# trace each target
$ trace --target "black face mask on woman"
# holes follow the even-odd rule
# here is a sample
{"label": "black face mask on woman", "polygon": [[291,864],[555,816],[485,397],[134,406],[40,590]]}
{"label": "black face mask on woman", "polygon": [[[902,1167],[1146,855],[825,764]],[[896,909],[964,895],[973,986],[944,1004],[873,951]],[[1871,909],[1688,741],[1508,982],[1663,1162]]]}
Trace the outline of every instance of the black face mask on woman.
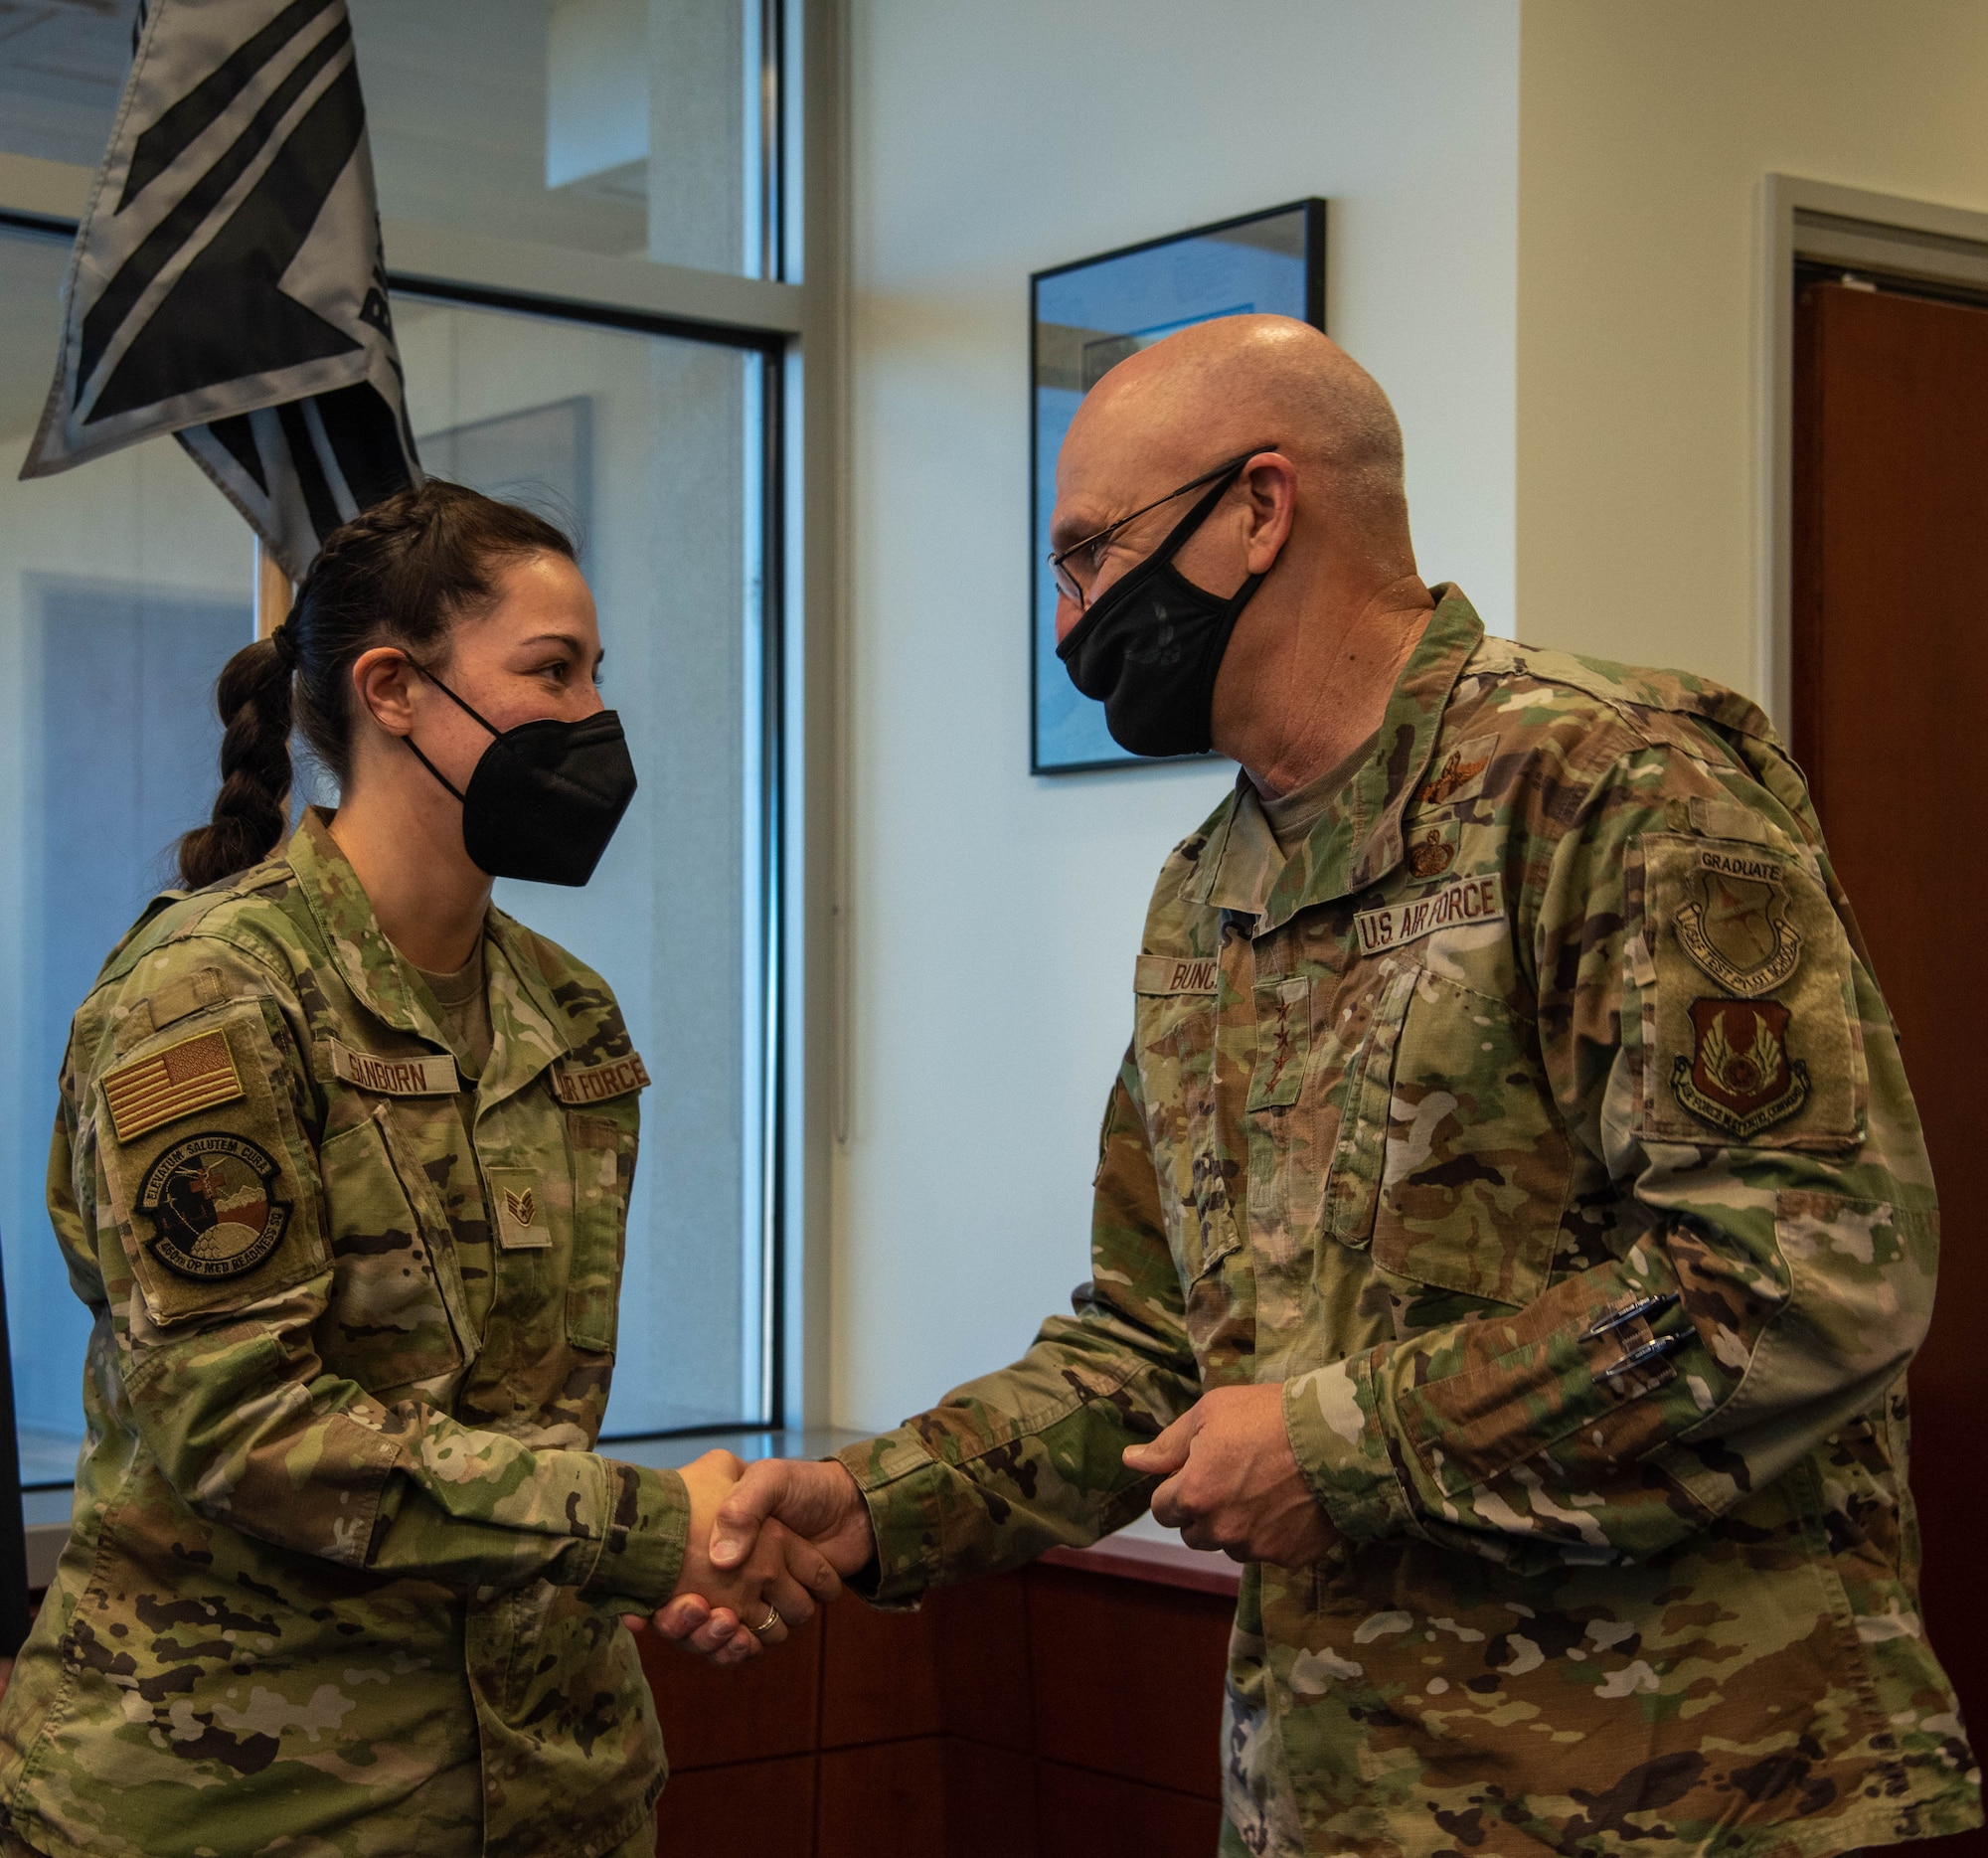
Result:
{"label": "black face mask on woman", "polygon": [[466,791],[458,791],[409,738],[402,739],[432,775],[461,802],[464,845],[472,861],[490,876],[576,887],[586,885],[635,791],[637,780],[616,712],[607,709],[578,722],[542,718],[500,732],[430,672],[417,665],[416,669],[494,737],[472,771]]}
{"label": "black face mask on woman", "polygon": [[1148,758],[1200,754],[1211,749],[1212,700],[1220,664],[1238,619],[1264,577],[1251,574],[1232,595],[1223,598],[1193,585],[1172,566],[1172,557],[1202,525],[1240,475],[1250,453],[1220,477],[1150,555],[1123,574],[1089,607],[1057,649],[1078,691],[1103,704],[1108,732],[1128,752]]}

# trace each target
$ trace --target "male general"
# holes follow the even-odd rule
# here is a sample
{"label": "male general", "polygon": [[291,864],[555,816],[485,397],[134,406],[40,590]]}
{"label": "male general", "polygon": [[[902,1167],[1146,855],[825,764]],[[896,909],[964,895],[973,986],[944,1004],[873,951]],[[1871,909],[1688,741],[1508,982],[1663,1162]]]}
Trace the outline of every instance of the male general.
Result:
{"label": "male general", "polygon": [[[1133,975],[1135,1030],[1102,1120],[1089,1280],[1023,1359],[833,1461],[754,1466],[719,1515],[715,1560],[775,1513],[889,1603],[1117,1528],[1141,1510],[1246,1563],[1231,1649],[1225,1754],[1225,1854],[1828,1854],[1978,1825],[1979,1781],[1950,1687],[1922,1634],[1905,1458],[1905,1367],[1929,1319],[1938,1235],[1933,1185],[1893,1031],[1798,771],[1753,704],[1696,677],[1609,665],[1492,639],[1460,592],[1415,577],[1396,421],[1378,386],[1319,332],[1283,319],[1242,316],[1183,331],[1115,368],[1085,400],[1061,453],[1054,524],[1063,657],[1125,747],[1156,756],[1214,748],[1242,764],[1235,792],[1171,854],[1157,882]],[[691,1642],[722,1624],[686,1603],[658,1622]]]}

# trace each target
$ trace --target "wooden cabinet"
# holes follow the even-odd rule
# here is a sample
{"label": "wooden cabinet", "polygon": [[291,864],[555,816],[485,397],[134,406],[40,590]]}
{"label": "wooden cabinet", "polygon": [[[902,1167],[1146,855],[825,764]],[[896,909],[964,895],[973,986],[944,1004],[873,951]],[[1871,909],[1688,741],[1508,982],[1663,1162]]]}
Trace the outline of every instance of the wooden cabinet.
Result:
{"label": "wooden cabinet", "polygon": [[641,1640],[673,1770],[658,1810],[660,1858],[697,1858],[723,1850],[792,1858],[1211,1858],[1219,1838],[1220,1718],[1235,1580],[1192,1559],[1093,1552],[932,1594],[918,1612],[883,1612],[846,1598],[772,1653],[737,1670],[718,1670],[646,1633]]}

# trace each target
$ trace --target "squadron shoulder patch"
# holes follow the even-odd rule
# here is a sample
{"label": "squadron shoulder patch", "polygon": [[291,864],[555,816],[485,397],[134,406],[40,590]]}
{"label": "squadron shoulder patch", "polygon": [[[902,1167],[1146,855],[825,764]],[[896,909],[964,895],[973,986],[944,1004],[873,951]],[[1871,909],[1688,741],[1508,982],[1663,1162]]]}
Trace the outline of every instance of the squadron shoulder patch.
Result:
{"label": "squadron shoulder patch", "polygon": [[1678,1056],[1673,1063],[1672,1089],[1679,1101],[1696,1117],[1740,1142],[1797,1114],[1809,1098],[1810,1085],[1806,1064],[1787,1055],[1789,1009],[1773,1002],[1703,998],[1693,1001],[1689,1012],[1696,1045],[1691,1057]]}
{"label": "squadron shoulder patch", "polygon": [[1802,937],[1789,920],[1784,864],[1769,853],[1702,846],[1697,850],[1690,885],[1690,899],[1677,909],[1675,929],[1679,944],[1705,973],[1733,994],[1753,998],[1782,985],[1795,971],[1802,953]]}
{"label": "squadron shoulder patch", "polygon": [[151,1219],[155,1233],[145,1244],[160,1264],[180,1277],[202,1282],[245,1276],[262,1264],[279,1246],[289,1219],[291,1205],[275,1198],[272,1190],[280,1169],[275,1161],[258,1143],[219,1131],[194,1135],[167,1148],[145,1173],[135,1207]]}
{"label": "squadron shoulder patch", "polygon": [[118,1141],[126,1143],[171,1120],[245,1096],[245,1090],[225,1033],[216,1029],[181,1041],[162,1051],[109,1072],[101,1081],[104,1098]]}

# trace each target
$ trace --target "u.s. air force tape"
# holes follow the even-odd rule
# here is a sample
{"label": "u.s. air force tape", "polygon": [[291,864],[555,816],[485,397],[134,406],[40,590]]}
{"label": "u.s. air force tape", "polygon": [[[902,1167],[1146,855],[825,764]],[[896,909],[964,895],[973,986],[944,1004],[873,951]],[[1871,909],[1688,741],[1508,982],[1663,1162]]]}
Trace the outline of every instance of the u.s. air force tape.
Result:
{"label": "u.s. air force tape", "polygon": [[422,1054],[383,1056],[357,1051],[334,1039],[321,1042],[320,1050],[327,1058],[331,1072],[336,1078],[370,1092],[398,1096],[431,1096],[456,1095],[461,1088],[454,1059],[447,1055]]}
{"label": "u.s. air force tape", "polygon": [[630,1053],[624,1058],[588,1068],[556,1065],[554,1071],[554,1090],[562,1102],[575,1106],[600,1101],[645,1088],[651,1082],[638,1053]]}
{"label": "u.s. air force tape", "polygon": [[1440,890],[1417,899],[1360,913],[1354,918],[1362,952],[1369,954],[1406,944],[1440,929],[1477,926],[1499,919],[1503,913],[1501,876],[1493,874],[1456,880]]}

